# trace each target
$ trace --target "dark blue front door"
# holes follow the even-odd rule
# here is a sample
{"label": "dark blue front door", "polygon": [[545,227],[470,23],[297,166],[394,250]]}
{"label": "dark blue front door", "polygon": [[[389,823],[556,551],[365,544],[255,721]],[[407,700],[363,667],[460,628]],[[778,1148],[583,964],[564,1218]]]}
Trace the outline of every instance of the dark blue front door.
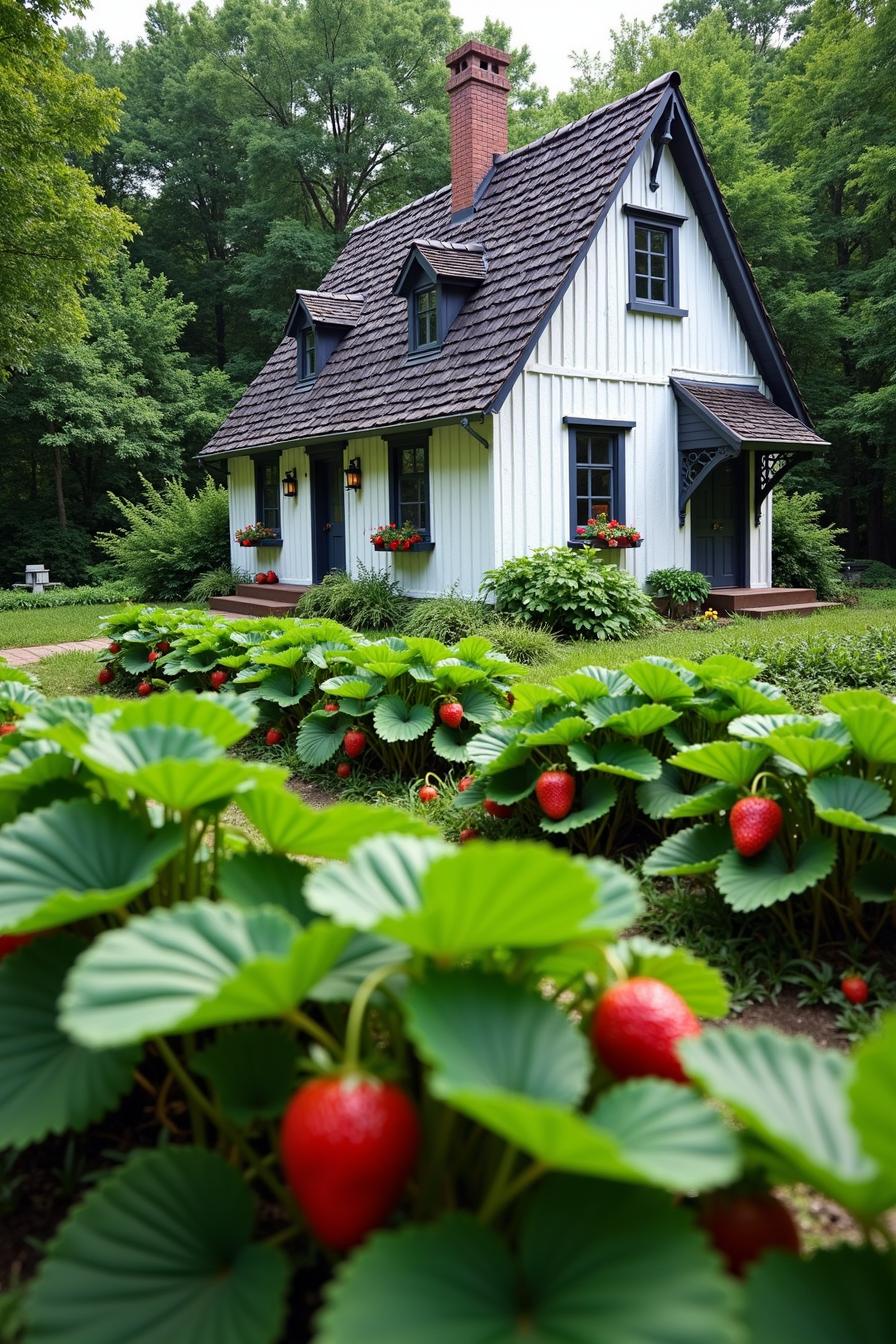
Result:
{"label": "dark blue front door", "polygon": [[705,574],[714,587],[737,587],[745,585],[745,545],[747,509],[746,479],[742,457],[720,463],[698,488],[691,500],[691,532],[692,568]]}
{"label": "dark blue front door", "polygon": [[342,473],[342,450],[337,453],[316,456],[311,459],[311,492],[313,579],[316,584],[332,569],[344,570],[346,560],[345,537],[345,509]]}

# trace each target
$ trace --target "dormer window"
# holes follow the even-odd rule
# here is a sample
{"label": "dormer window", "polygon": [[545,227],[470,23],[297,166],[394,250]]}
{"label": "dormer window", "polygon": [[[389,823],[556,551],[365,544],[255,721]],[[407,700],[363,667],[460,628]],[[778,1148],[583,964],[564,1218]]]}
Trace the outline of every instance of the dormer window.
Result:
{"label": "dormer window", "polygon": [[418,240],[413,243],[394,289],[393,294],[406,298],[408,306],[408,350],[411,358],[429,358],[440,350],[454,322],[472,293],[486,277],[487,266],[484,248],[480,243],[459,243]]}
{"label": "dormer window", "polygon": [[317,343],[316,334],[313,326],[304,329],[300,334],[299,369],[299,375],[300,381],[310,381],[315,378],[317,371]]}
{"label": "dormer window", "polygon": [[296,340],[296,374],[299,387],[310,386],[324,368],[328,360],[362,316],[365,296],[358,294],[341,294],[324,291],[312,291],[298,290],[284,334]]}
{"label": "dormer window", "polygon": [[439,343],[438,322],[438,302],[437,287],[433,285],[417,290],[414,295],[414,349],[420,350],[435,346]]}

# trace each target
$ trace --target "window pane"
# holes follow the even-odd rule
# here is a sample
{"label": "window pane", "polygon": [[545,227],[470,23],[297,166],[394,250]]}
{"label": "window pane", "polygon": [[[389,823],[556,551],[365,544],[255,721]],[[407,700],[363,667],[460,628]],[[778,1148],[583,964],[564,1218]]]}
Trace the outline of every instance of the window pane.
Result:
{"label": "window pane", "polygon": [[590,473],[588,469],[584,468],[578,468],[576,475],[576,494],[580,496],[587,497],[590,493]]}
{"label": "window pane", "polygon": [[591,494],[592,498],[605,500],[609,499],[611,488],[611,473],[609,468],[592,471],[591,488]]}
{"label": "window pane", "polygon": [[650,250],[654,253],[665,254],[667,236],[665,232],[658,230],[652,230],[650,234]]}
{"label": "window pane", "polygon": [[666,260],[665,256],[657,256],[652,259],[651,273],[655,277],[665,277],[666,271]]}
{"label": "window pane", "polygon": [[651,280],[651,292],[650,297],[652,301],[664,302],[666,297],[665,280]]}
{"label": "window pane", "polygon": [[646,276],[636,276],[635,292],[637,298],[646,299],[649,297],[649,282]]}
{"label": "window pane", "polygon": [[648,232],[646,228],[642,226],[636,226],[634,231],[635,245],[636,250],[648,251]]}
{"label": "window pane", "polygon": [[635,271],[636,275],[646,275],[648,272],[648,258],[646,254],[642,253],[635,253]]}

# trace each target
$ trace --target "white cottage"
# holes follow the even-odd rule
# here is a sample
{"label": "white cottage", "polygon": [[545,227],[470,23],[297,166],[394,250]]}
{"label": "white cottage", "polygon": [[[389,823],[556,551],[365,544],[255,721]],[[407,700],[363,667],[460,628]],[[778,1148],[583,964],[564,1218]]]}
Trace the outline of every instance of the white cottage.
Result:
{"label": "white cottage", "polygon": [[[621,559],[641,581],[654,568],[676,565],[705,571],[721,608],[805,604],[809,595],[770,589],[770,490],[792,464],[827,445],[815,432],[730,221],[673,73],[519,150],[507,153],[507,54],[470,41],[449,56],[453,182],[439,191],[355,230],[318,292],[297,291],[282,342],[203,452],[204,459],[227,458],[232,529],[261,520],[275,535],[253,551],[233,543],[233,564],[278,572],[282,608],[333,568],[355,570],[360,562],[390,568],[411,596],[439,595],[452,585],[475,596],[484,570],[536,547],[576,542],[576,528],[600,511],[637,525],[645,540]],[[370,533],[388,521],[411,522],[421,538],[410,551],[374,552]],[[248,613],[271,605],[271,590],[247,588],[212,605]]]}

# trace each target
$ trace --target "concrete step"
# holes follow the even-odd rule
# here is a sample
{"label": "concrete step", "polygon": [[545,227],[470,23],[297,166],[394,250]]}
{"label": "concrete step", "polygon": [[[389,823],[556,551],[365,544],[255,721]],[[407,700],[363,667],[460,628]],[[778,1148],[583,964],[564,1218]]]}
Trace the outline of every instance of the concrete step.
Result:
{"label": "concrete step", "polygon": [[723,587],[711,590],[707,603],[722,614],[730,614],[749,608],[805,605],[814,603],[816,599],[816,590],[808,589]]}
{"label": "concrete step", "polygon": [[237,585],[235,596],[240,597],[269,599],[276,602],[290,601],[294,603],[309,590],[308,586],[284,583],[272,584],[245,583]]}
{"label": "concrete step", "polygon": [[226,615],[251,616],[287,616],[293,613],[296,601],[288,599],[284,601],[235,595],[211,598],[208,603],[210,610]]}
{"label": "concrete step", "polygon": [[821,610],[841,606],[837,603],[815,601],[806,603],[794,604],[770,605],[738,608],[737,615],[755,619],[764,619],[772,617],[801,616],[810,616]]}

